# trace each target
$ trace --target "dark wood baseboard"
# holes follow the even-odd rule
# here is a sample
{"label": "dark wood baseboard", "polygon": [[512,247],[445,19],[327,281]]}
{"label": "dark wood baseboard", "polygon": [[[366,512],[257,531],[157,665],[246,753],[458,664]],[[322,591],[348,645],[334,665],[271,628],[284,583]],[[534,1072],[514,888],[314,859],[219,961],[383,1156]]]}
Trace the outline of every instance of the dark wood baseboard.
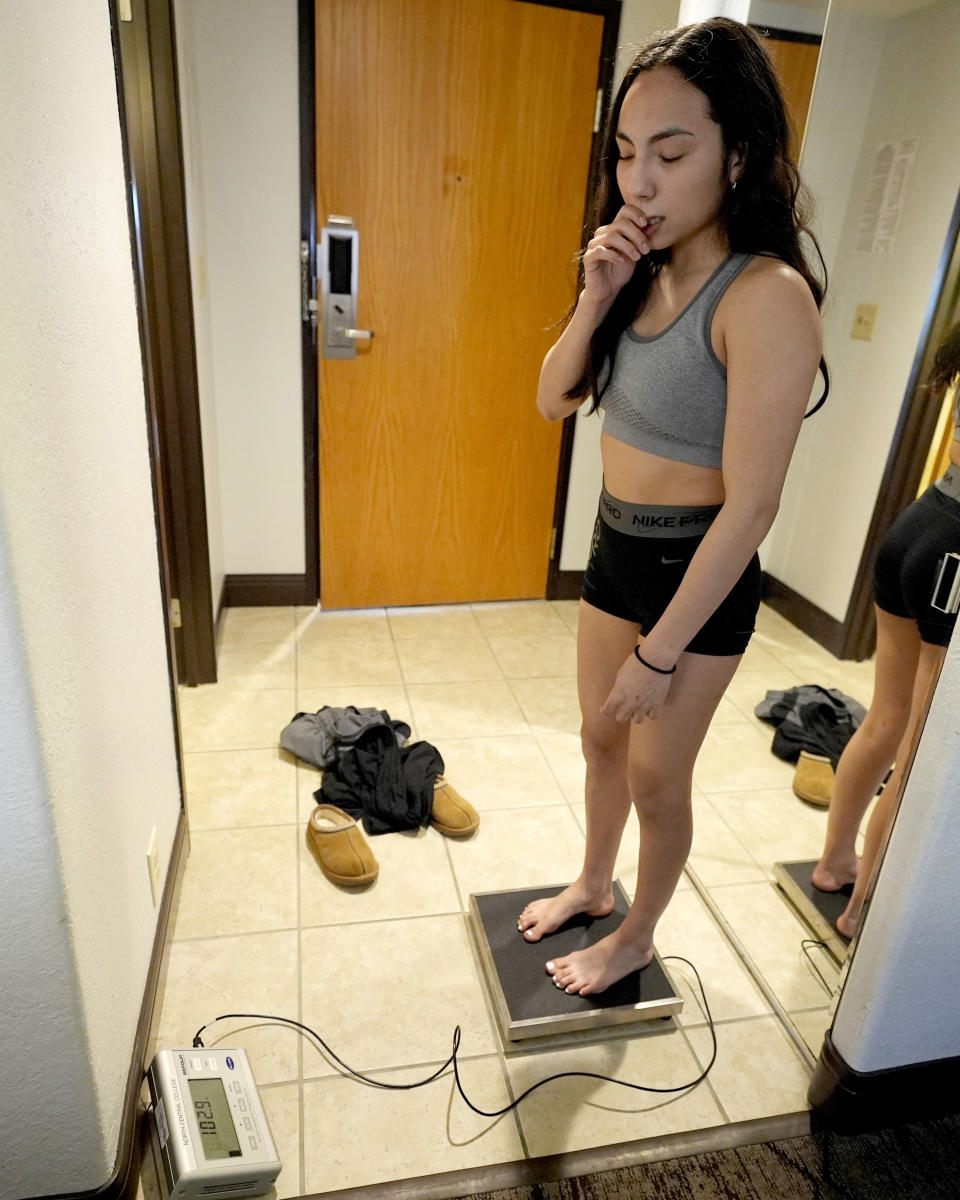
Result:
{"label": "dark wood baseboard", "polygon": [[548,592],[547,599],[554,600],[579,600],[584,571],[567,571],[557,571],[552,580]]}
{"label": "dark wood baseboard", "polygon": [[317,597],[312,595],[306,574],[246,574],[242,575],[227,575],[224,580],[223,605],[229,607],[315,605]]}
{"label": "dark wood baseboard", "polygon": [[849,1066],[837,1050],[828,1030],[808,1091],[812,1128],[855,1134],[960,1113],[960,1097],[956,1085],[960,1064],[960,1056],[870,1072],[860,1072]]}
{"label": "dark wood baseboard", "polygon": [[221,628],[221,623],[226,602],[226,575],[221,584],[214,620],[214,632],[215,644],[219,646],[219,639]]}
{"label": "dark wood baseboard", "polygon": [[141,1152],[140,1123],[144,1113],[141,1097],[148,1056],[152,1051],[159,1021],[159,1012],[156,1000],[162,989],[166,971],[169,926],[181,885],[189,849],[189,838],[185,811],[181,809],[170,857],[166,881],[158,913],[157,923],[124,1095],[117,1154],[113,1175],[97,1189],[42,1197],[25,1198],[25,1200],[134,1200],[139,1180]]}
{"label": "dark wood baseboard", "polygon": [[802,595],[764,571],[762,577],[762,598],[764,602],[821,645],[839,658],[843,656],[846,631],[844,623],[831,616]]}

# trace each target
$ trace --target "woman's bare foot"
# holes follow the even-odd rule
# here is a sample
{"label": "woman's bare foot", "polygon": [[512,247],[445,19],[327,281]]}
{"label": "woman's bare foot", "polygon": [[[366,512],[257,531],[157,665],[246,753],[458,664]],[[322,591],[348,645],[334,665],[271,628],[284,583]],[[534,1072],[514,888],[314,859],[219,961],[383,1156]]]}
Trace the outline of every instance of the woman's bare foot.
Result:
{"label": "woman's bare foot", "polygon": [[856,881],[858,862],[855,855],[852,859],[833,862],[825,856],[816,865],[812,874],[812,882],[817,889],[826,892],[835,892]]}
{"label": "woman's bare foot", "polygon": [[589,890],[578,880],[555,896],[534,901],[527,905],[519,917],[517,927],[528,942],[535,942],[559,928],[574,915],[582,912],[592,916],[606,916],[613,910],[615,903],[611,885],[599,893]]}
{"label": "woman's bare foot", "polygon": [[570,994],[588,995],[601,992],[627,975],[648,965],[653,956],[653,944],[642,948],[623,941],[618,930],[602,939],[593,946],[547,962],[546,971],[553,976],[555,985]]}
{"label": "woman's bare foot", "polygon": [[840,933],[846,937],[852,939],[858,931],[860,920],[860,906],[854,907],[852,901],[845,911],[837,919],[837,927]]}

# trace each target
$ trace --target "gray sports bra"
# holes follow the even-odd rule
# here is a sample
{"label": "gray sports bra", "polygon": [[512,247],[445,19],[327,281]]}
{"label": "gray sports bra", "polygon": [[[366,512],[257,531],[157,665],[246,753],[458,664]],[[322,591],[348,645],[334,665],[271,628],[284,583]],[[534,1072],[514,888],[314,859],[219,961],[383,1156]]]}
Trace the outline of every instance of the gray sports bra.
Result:
{"label": "gray sports bra", "polygon": [[753,256],[745,252],[730,254],[677,317],[661,333],[641,337],[628,326],[618,342],[612,374],[602,391],[603,431],[615,439],[672,460],[714,468],[720,468],[727,399],[726,369],[713,351],[710,336],[713,315],[724,292]]}

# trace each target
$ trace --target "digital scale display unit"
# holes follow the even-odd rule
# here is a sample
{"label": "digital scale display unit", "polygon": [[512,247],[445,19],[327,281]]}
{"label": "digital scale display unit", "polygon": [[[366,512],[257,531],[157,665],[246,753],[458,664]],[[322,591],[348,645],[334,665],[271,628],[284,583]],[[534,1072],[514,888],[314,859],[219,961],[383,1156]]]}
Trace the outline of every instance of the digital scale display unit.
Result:
{"label": "digital scale display unit", "polygon": [[147,1073],[160,1152],[170,1200],[192,1200],[212,1196],[224,1198],[262,1195],[270,1190],[282,1167],[244,1049],[199,1048],[158,1051]]}

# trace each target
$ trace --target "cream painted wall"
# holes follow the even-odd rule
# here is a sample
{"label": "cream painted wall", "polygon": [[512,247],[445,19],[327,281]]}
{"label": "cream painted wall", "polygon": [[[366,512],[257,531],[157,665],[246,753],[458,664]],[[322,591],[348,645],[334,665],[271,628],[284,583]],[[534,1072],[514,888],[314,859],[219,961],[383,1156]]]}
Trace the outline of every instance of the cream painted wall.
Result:
{"label": "cream painted wall", "polygon": [[678,23],[678,10],[679,0],[623,0],[618,38],[618,46],[616,59],[614,89],[618,86],[625,72],[641,45],[656,31],[673,29]]}
{"label": "cream painted wall", "polygon": [[[833,269],[824,321],[826,352],[833,376],[833,390],[826,407],[805,425],[784,492],[781,515],[766,544],[766,569],[840,621],[844,617],[931,294],[934,271],[943,252],[950,217],[960,185],[960,76],[955,67],[960,40],[960,6],[948,0],[884,23],[849,11],[842,0],[834,0],[824,44],[833,64],[818,76],[812,107],[812,125],[804,148],[803,169],[820,196],[825,248]],[[906,195],[903,217],[893,251],[888,255],[855,254],[852,247],[877,144],[916,135],[921,143]],[[873,342],[854,341],[849,336],[856,306],[863,301],[881,305]],[[866,87],[873,79],[869,108],[863,108]],[[855,164],[852,174],[844,170],[844,161]]]}
{"label": "cream painted wall", "polygon": [[750,0],[748,20],[751,24],[768,26],[774,28],[818,35],[822,34],[825,23],[828,1],[804,3],[790,2],[786,0]]}
{"label": "cream painted wall", "polygon": [[[851,10],[846,0],[833,0],[822,45],[800,162],[801,174],[813,198],[812,224],[827,269],[828,289],[822,313],[826,338],[838,320],[835,269],[847,211],[847,201],[853,187],[881,60],[887,22]],[[790,572],[790,553],[797,537],[802,538],[807,518],[804,507],[804,491],[816,487],[820,441],[831,437],[837,391],[833,392],[826,407],[804,423],[783,490],[779,515],[759,551],[764,569],[779,579]],[[811,399],[819,397],[823,383],[818,379]],[[814,250],[808,249],[812,267],[819,269]],[[842,105],[844,120],[836,120],[837,107]],[[832,373],[835,367],[831,353],[827,363]]]}
{"label": "cream painted wall", "polygon": [[[6,529],[0,553],[0,663],[5,711],[0,726],[0,793],[4,822],[0,877],[4,916],[0,950],[0,976],[5,993],[0,1035],[5,1086],[0,1093],[0,1194],[22,1196],[93,1188],[104,1182],[114,1162],[123,1094],[156,923],[145,859],[150,832],[156,826],[162,863],[168,861],[180,806],[149,462],[143,382],[108,9],[102,4],[64,5],[55,0],[15,0],[4,7],[0,55],[0,156],[0,244],[3,248],[0,294],[0,489]],[[29,864],[33,890],[16,893],[17,879]]]}
{"label": "cream painted wall", "polygon": [[212,318],[208,280],[209,252],[207,242],[202,150],[199,139],[198,89],[193,20],[194,5],[175,0],[175,16],[184,170],[201,430],[213,616],[216,617],[225,577],[221,482],[219,460],[220,449],[216,412],[216,380],[214,372]]}
{"label": "cream painted wall", "polygon": [[204,280],[196,259],[203,237],[208,291],[209,330],[198,337],[210,371],[201,382],[204,405],[216,410],[204,423],[205,446],[215,430],[225,573],[302,573],[304,569],[303,422],[300,354],[298,41],[296,0],[245,0],[240,20],[236,0],[206,0],[201,4],[176,3],[181,86],[188,99],[183,112],[190,150],[188,204],[195,292]]}

